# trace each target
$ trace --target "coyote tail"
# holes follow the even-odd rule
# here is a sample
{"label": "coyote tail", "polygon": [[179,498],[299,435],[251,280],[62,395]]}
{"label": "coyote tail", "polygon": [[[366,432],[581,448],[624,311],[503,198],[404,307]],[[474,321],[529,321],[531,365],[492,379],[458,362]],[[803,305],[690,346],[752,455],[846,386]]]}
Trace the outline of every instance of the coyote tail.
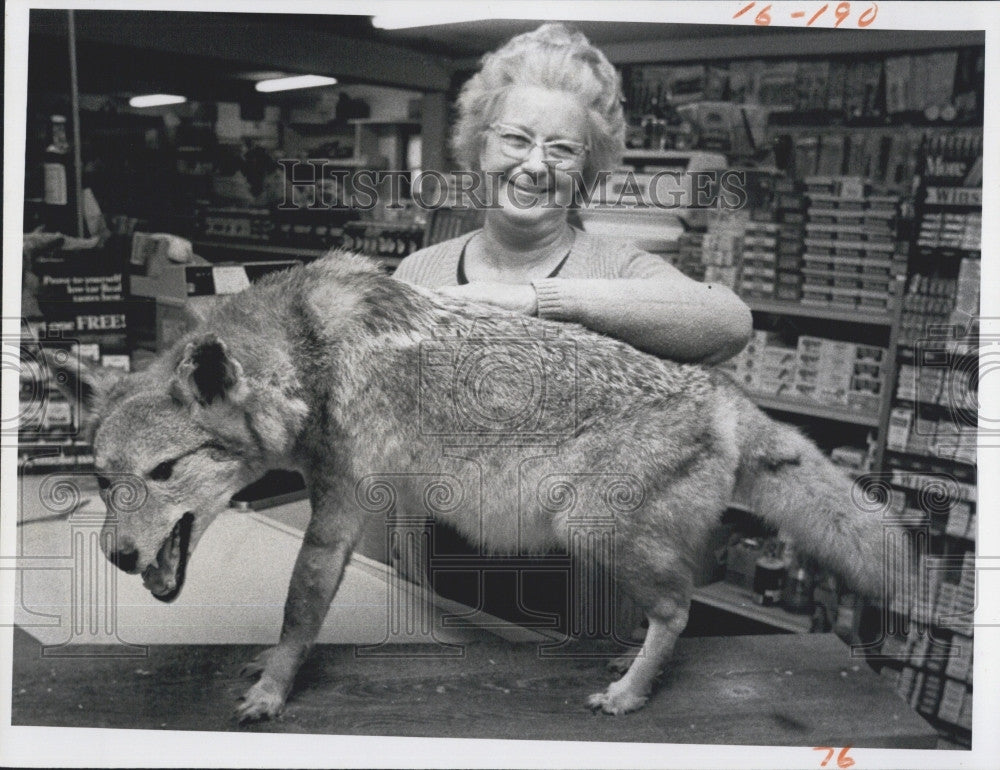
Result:
{"label": "coyote tail", "polygon": [[810,441],[793,428],[774,421],[755,408],[747,408],[740,414],[741,456],[736,489],[737,498],[762,518],[793,538],[796,548],[843,578],[850,588],[872,598],[885,601],[889,591],[908,585],[898,581],[911,578],[913,567],[908,539],[902,530],[885,520],[886,504],[870,498],[848,471],[835,465]]}

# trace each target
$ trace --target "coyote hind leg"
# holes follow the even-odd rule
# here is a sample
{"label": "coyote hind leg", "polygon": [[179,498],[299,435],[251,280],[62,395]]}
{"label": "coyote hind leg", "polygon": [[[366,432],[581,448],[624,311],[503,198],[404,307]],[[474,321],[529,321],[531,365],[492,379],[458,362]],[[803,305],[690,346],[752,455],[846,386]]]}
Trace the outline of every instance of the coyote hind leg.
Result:
{"label": "coyote hind leg", "polygon": [[593,694],[588,699],[588,707],[614,715],[627,713],[641,708],[647,701],[654,679],[673,651],[677,639],[687,625],[690,599],[686,593],[683,599],[664,599],[647,611],[649,626],[643,646],[621,679],[614,682],[603,692]]}

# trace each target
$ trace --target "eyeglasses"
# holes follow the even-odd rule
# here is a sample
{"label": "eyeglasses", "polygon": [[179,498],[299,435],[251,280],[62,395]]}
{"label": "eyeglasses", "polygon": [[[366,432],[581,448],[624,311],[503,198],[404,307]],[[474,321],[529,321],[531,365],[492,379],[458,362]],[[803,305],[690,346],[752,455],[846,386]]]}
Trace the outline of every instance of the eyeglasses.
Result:
{"label": "eyeglasses", "polygon": [[568,139],[557,139],[545,141],[540,141],[535,139],[516,127],[500,123],[494,123],[488,127],[499,137],[501,151],[508,157],[519,160],[526,158],[535,146],[540,147],[543,153],[543,158],[563,163],[567,163],[579,160],[589,151],[589,147],[583,143]]}

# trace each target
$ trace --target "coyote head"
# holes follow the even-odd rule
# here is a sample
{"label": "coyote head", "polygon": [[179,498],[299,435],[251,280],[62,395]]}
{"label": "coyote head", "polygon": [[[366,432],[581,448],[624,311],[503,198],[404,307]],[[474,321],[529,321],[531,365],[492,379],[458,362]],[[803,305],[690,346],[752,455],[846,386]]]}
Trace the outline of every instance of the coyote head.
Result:
{"label": "coyote head", "polygon": [[245,412],[250,393],[241,364],[230,355],[225,343],[212,334],[202,334],[162,356],[145,372],[126,375],[104,369],[80,368],[77,382],[69,383],[81,396],[94,449],[95,467],[100,493],[107,510],[101,541],[107,558],[126,573],[141,573],[145,585],[157,599],[169,602],[178,596],[183,584],[188,558],[207,527],[227,505],[232,495],[265,472],[263,449]]}

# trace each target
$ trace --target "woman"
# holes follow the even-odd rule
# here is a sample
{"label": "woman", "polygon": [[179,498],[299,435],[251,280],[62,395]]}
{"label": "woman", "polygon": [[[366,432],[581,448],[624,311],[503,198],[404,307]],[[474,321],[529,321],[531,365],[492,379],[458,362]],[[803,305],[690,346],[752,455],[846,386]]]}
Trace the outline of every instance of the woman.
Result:
{"label": "woman", "polygon": [[[576,182],[592,183],[600,170],[613,170],[623,153],[625,124],[619,75],[609,61],[582,36],[558,24],[547,24],[515,38],[483,59],[481,70],[464,85],[458,100],[458,118],[452,141],[456,159],[489,179],[484,188],[497,193],[494,204],[486,209],[484,228],[416,252],[401,262],[396,278],[461,297],[551,319],[573,321],[661,357],[690,362],[715,363],[730,357],[744,347],[753,328],[749,309],[729,288],[692,281],[662,259],[625,243],[608,243],[569,225],[568,219]],[[528,581],[523,558],[504,572],[501,557],[484,557],[484,569],[521,583],[487,587],[484,575],[469,574],[467,586],[455,572],[435,583],[435,589],[460,600],[477,604],[485,611],[520,622],[523,609],[512,597],[529,596],[532,610],[553,614],[569,624],[565,586],[555,589],[542,578],[552,574],[544,557],[538,565],[544,570]],[[433,538],[437,553],[473,555],[478,550],[438,524]],[[395,557],[396,568],[420,583],[427,578],[429,565]],[[625,632],[637,618],[619,602],[616,626]],[[601,614],[598,606],[584,610]]]}
{"label": "woman", "polygon": [[625,124],[619,75],[607,59],[582,36],[559,24],[547,24],[513,39],[483,59],[481,70],[464,85],[458,100],[458,118],[452,142],[458,161],[498,181],[496,204],[486,210],[483,229],[418,251],[403,260],[395,274],[399,280],[439,289],[448,294],[551,319],[573,321],[654,354],[681,361],[711,363],[725,360],[743,348],[751,332],[751,312],[728,287],[695,282],[660,258],[626,244],[608,243],[569,225],[568,218],[576,181],[591,182],[600,170],[613,170],[623,152]]}

